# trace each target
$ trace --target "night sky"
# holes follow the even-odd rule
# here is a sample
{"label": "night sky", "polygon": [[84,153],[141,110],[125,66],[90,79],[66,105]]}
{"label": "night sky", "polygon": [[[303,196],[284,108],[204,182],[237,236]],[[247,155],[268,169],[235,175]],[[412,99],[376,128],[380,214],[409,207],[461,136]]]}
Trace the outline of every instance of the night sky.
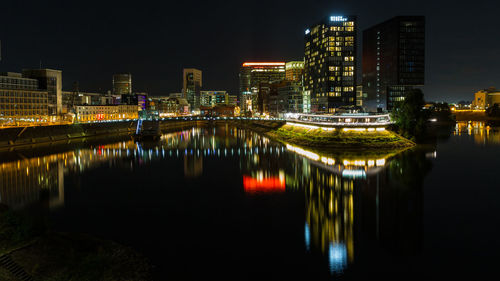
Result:
{"label": "night sky", "polygon": [[500,87],[500,34],[498,17],[500,6],[499,2],[478,0],[462,3],[455,1],[384,1],[353,0],[345,1],[274,1],[270,0],[238,1],[142,1],[2,1],[0,8],[0,39],[2,43],[2,57],[0,71],[20,72],[24,68],[38,68],[41,60],[42,67],[63,70],[63,88],[70,91],[73,81],[79,81],[81,91],[106,91],[110,89],[112,73],[129,72],[133,75],[133,90],[159,96],[181,91],[182,83],[182,68],[194,67],[203,70],[203,90],[227,90],[237,95],[239,67],[243,61],[259,60],[285,61],[303,59],[304,30],[324,17],[332,15],[358,15],[358,46],[360,54],[362,30],[397,15],[426,15],[426,84],[424,91],[427,100],[455,102],[461,100],[471,100],[475,91],[492,86]]}

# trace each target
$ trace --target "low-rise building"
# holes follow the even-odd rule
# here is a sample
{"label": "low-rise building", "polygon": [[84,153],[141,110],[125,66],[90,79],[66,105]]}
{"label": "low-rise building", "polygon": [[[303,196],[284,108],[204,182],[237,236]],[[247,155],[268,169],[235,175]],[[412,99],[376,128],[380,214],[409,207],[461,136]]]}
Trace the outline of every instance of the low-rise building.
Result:
{"label": "low-rise building", "polygon": [[238,107],[234,106],[230,106],[225,105],[221,106],[209,107],[201,106],[200,109],[200,113],[202,116],[213,117],[231,117],[238,116],[239,114],[238,110],[239,111]]}
{"label": "low-rise building", "polygon": [[493,87],[490,88],[482,90],[479,91],[474,94],[474,99],[472,102],[472,109],[479,110],[483,110],[487,109],[495,104],[499,104],[500,106],[500,91]]}
{"label": "low-rise building", "polygon": [[7,126],[34,125],[46,123],[49,121],[48,103],[48,94],[46,91],[22,89],[0,89],[0,126]]}
{"label": "low-rise building", "polygon": [[238,106],[238,97],[235,95],[228,95],[228,105],[233,106]]}
{"label": "low-rise building", "polygon": [[39,80],[24,77],[19,73],[7,72],[0,74],[0,126],[26,126],[46,123],[49,121],[48,102],[48,92],[43,90],[39,90]]}
{"label": "low-rise building", "polygon": [[158,111],[159,117],[171,117],[189,114],[190,107],[186,99],[182,98],[167,97],[157,98],[156,105],[156,110]]}
{"label": "low-rise building", "polygon": [[75,117],[74,122],[79,123],[93,122],[100,121],[114,121],[130,119],[138,119],[138,105],[82,105],[80,106],[75,106]]}

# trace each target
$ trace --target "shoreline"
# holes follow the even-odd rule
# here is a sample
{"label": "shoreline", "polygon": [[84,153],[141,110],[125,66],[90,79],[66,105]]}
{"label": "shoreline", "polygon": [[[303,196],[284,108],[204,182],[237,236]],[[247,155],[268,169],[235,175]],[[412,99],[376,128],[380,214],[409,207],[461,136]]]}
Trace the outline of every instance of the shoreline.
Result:
{"label": "shoreline", "polygon": [[297,145],[306,148],[322,152],[334,152],[340,150],[344,152],[366,152],[374,149],[378,152],[399,150],[405,150],[416,146],[416,143],[403,137],[396,133],[389,130],[381,132],[340,132],[336,130],[332,132],[319,129],[312,129],[298,128],[293,126],[276,123],[266,124],[256,122],[251,124],[236,124],[260,134],[280,143]]}

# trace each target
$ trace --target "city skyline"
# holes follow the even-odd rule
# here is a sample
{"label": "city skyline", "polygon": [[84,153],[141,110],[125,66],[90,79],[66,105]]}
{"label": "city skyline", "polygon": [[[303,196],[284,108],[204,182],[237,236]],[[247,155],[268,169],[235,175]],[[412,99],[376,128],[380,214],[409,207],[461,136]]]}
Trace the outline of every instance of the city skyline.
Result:
{"label": "city skyline", "polygon": [[[110,76],[115,73],[124,72],[133,74],[136,90],[154,95],[164,95],[181,90],[183,68],[197,68],[204,72],[206,89],[223,89],[234,95],[238,89],[238,69],[243,61],[291,61],[303,58],[304,31],[308,26],[326,16],[356,14],[359,22],[358,38],[363,30],[398,15],[422,15],[426,17],[426,84],[424,91],[427,100],[455,102],[461,100],[471,100],[471,95],[478,90],[498,85],[498,78],[487,69],[494,69],[500,60],[487,54],[495,54],[495,46],[499,39],[488,35],[488,29],[483,26],[493,25],[493,18],[486,16],[496,9],[483,10],[481,20],[462,20],[470,17],[481,5],[470,7],[448,1],[433,3],[426,1],[414,4],[400,3],[388,7],[381,2],[358,1],[330,3],[320,0],[307,7],[296,1],[283,8],[276,2],[269,2],[266,9],[260,10],[258,1],[241,11],[236,5],[223,5],[219,2],[199,4],[189,15],[176,15],[176,10],[182,10],[182,3],[170,8],[152,5],[138,8],[116,7],[111,4],[102,4],[99,10],[93,9],[94,5],[79,7],[71,3],[57,4],[47,3],[46,13],[39,13],[38,3],[34,3],[21,10],[17,3],[5,3],[4,10],[9,11],[1,21],[8,29],[0,33],[2,52],[1,71],[20,71],[24,68],[37,68],[41,64],[43,68],[63,69],[65,78],[63,88],[70,89],[73,82],[78,80],[82,89],[90,91],[105,91],[111,89]],[[73,17],[87,16],[89,21],[74,21]],[[464,44],[482,39],[483,44]],[[358,40],[358,56],[363,48]],[[358,85],[362,79],[358,73]],[[219,37],[225,40],[212,40]]]}

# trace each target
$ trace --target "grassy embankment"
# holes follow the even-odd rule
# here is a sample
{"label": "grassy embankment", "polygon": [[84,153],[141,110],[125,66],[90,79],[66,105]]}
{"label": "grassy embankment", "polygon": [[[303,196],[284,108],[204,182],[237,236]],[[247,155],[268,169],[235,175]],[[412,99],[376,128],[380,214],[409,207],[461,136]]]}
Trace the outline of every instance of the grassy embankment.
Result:
{"label": "grassy embankment", "polygon": [[362,153],[364,156],[366,153],[383,154],[406,149],[415,146],[415,143],[389,130],[382,131],[368,132],[349,131],[345,132],[341,130],[329,131],[322,129],[311,129],[288,125],[284,125],[277,122],[275,123],[269,123],[265,124],[261,123],[244,124],[244,127],[250,129],[279,142],[300,146],[314,151],[328,153],[336,152],[340,154],[353,153]]}
{"label": "grassy embankment", "polygon": [[[12,260],[25,270],[35,280],[149,280],[150,274],[150,265],[144,258],[131,249],[110,241],[104,240],[81,234],[75,234],[46,232],[42,224],[8,209],[0,205],[0,255],[9,254]],[[17,280],[5,267],[0,266],[0,280]]]}

